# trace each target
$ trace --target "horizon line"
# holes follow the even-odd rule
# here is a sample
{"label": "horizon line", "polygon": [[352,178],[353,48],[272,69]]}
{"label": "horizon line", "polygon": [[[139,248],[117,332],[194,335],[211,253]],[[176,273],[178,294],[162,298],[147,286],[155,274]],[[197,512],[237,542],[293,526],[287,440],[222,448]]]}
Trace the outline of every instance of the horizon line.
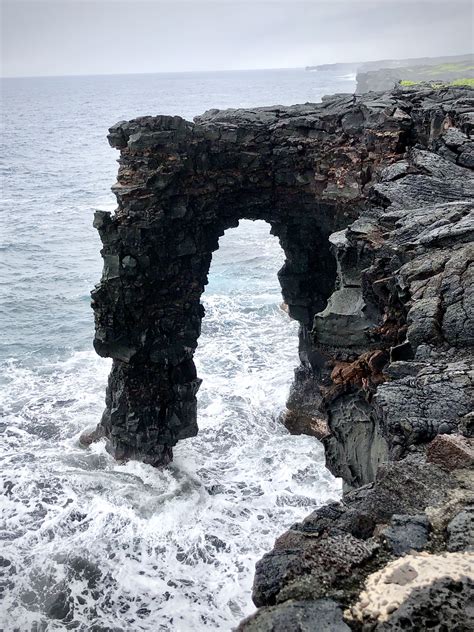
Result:
{"label": "horizon line", "polygon": [[[177,74],[206,73],[244,72],[261,71],[296,70],[302,70],[313,66],[311,64],[304,66],[272,67],[250,68],[224,69],[177,70],[169,70],[136,72],[84,73],[64,74],[42,75],[1,75],[0,79],[25,79],[48,78],[63,78],[86,77],[126,76],[137,75]],[[339,62],[342,63],[360,63],[358,62]]]}
{"label": "horizon line", "polygon": [[399,61],[415,59],[446,57],[474,56],[474,51],[464,52],[465,53],[429,55],[421,55],[417,57],[404,58],[392,57],[375,58],[362,61],[347,61],[308,63],[304,66],[291,66],[269,67],[250,68],[216,69],[182,70],[167,70],[138,72],[110,72],[88,73],[57,74],[45,75],[0,75],[0,79],[29,79],[52,78],[94,77],[144,75],[173,74],[208,73],[241,72],[264,71],[293,70],[297,70],[309,68],[313,68],[317,66],[361,64],[379,61]]}

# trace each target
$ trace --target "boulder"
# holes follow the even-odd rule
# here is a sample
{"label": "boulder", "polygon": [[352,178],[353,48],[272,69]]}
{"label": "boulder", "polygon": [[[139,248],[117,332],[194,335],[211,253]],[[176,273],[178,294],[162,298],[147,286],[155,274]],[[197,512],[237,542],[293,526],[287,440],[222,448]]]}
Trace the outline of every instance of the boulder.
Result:
{"label": "boulder", "polygon": [[427,452],[427,458],[429,462],[434,463],[450,471],[461,468],[471,468],[474,464],[474,439],[465,438],[461,435],[450,435],[440,434],[428,445]]}

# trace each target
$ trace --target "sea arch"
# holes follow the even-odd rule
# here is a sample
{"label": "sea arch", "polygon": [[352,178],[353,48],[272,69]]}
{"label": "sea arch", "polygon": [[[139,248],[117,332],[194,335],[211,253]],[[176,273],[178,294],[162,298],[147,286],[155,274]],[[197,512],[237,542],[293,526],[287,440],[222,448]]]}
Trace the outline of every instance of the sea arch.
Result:
{"label": "sea arch", "polygon": [[174,116],[143,117],[111,127],[108,142],[120,151],[118,180],[113,189],[119,203],[114,215],[97,211],[94,224],[101,236],[104,265],[102,279],[92,292],[96,329],[94,345],[99,355],[114,358],[106,395],[106,407],[98,430],[108,438],[109,450],[119,459],[134,458],[159,466],[172,459],[172,448],[179,440],[193,436],[198,432],[196,395],[200,385],[193,359],[204,313],[200,299],[205,286],[213,252],[218,249],[220,237],[242,219],[265,220],[279,240],[285,255],[285,263],[278,276],[290,316],[300,322],[300,357],[304,367],[320,362],[308,336],[314,315],[324,309],[336,283],[336,263],[328,237],[354,220],[366,202],[366,187],[372,176],[377,146],[383,144],[385,150],[398,153],[403,129],[394,119],[394,134],[378,134],[372,112],[346,95],[326,104],[207,112],[192,123]]}

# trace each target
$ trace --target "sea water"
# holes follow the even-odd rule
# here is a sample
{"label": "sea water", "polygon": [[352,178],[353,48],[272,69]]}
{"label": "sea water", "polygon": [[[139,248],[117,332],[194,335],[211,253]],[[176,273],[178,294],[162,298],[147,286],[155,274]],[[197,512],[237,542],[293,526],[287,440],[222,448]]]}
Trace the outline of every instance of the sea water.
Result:
{"label": "sea water", "polygon": [[250,596],[255,563],[272,545],[276,536],[326,501],[340,497],[340,483],[325,470],[323,448],[315,438],[289,435],[280,422],[297,358],[297,326],[280,307],[281,297],[276,274],[284,259],[281,249],[266,223],[244,221],[224,235],[214,256],[204,299],[206,314],[195,360],[203,382],[199,395],[199,436],[178,443],[173,464],[161,471],[135,461],[120,466],[106,453],[103,441],[83,450],[77,441],[82,430],[97,424],[104,406],[104,392],[111,361],[99,358],[92,349],[93,323],[89,293],[101,274],[100,243],[92,224],[93,209],[115,209],[110,187],[115,182],[117,153],[106,144],[107,128],[117,121],[150,114],[179,114],[189,119],[207,109],[319,101],[323,94],[354,91],[353,80],[327,73],[285,70],[267,71],[14,79],[2,81],[2,205],[0,217],[0,383],[1,471],[0,630],[81,630],[172,631],[229,630],[254,609]]}

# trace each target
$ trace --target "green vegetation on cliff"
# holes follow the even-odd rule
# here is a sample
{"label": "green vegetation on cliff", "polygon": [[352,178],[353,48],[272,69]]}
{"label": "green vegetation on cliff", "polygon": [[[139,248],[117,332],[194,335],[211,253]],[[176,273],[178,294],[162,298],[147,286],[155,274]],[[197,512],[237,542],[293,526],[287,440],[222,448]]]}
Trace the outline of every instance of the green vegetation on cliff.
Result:
{"label": "green vegetation on cliff", "polygon": [[[461,86],[474,87],[474,78],[461,78],[448,82],[437,81],[431,82],[426,82],[433,88],[438,88],[452,86]],[[400,85],[407,87],[416,86],[422,83],[427,83],[423,81],[401,80]]]}
{"label": "green vegetation on cliff", "polygon": [[440,64],[430,67],[430,69],[425,71],[426,74],[430,74],[434,76],[441,73],[462,73],[472,71],[474,70],[474,65],[469,62],[461,62],[459,63],[450,63]]}
{"label": "green vegetation on cliff", "polygon": [[431,63],[419,64],[414,59],[412,63],[403,66],[382,68],[374,71],[358,72],[356,92],[361,93],[372,91],[379,91],[388,90],[398,83],[404,86],[415,86],[423,82],[432,87],[463,86],[473,87],[474,73],[474,56],[467,55],[462,58],[438,58]]}

